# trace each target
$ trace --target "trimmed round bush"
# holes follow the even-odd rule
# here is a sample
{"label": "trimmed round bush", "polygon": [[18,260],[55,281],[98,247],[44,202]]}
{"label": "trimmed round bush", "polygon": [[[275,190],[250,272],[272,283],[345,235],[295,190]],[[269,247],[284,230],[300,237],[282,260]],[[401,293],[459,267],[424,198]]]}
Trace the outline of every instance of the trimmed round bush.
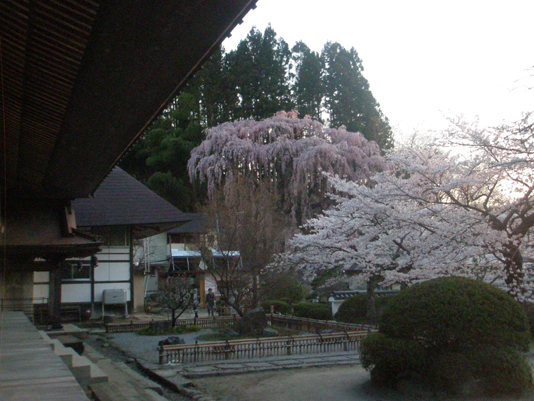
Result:
{"label": "trimmed round bush", "polygon": [[385,308],[389,303],[391,299],[395,298],[395,294],[386,294],[382,295],[378,295],[376,298],[376,307],[379,314],[380,315],[382,314]]}
{"label": "trimmed round bush", "polygon": [[489,284],[471,279],[456,277],[444,277],[421,283],[407,289],[396,295],[385,309],[379,322],[380,332],[395,338],[416,339],[427,348],[467,349],[471,350],[489,345],[496,347],[508,346],[524,351],[528,351],[530,336],[526,316],[519,303],[503,291]]}
{"label": "trimmed round bush", "polygon": [[367,298],[366,294],[358,294],[346,299],[340,306],[335,316],[335,320],[342,322],[349,323],[363,323],[365,320],[367,312]]}
{"label": "trimmed round bush", "polygon": [[427,363],[428,358],[427,351],[416,340],[396,339],[389,337],[381,333],[372,333],[365,338],[362,342],[361,349],[361,363],[364,368],[371,371],[371,379],[373,384],[391,386],[404,374],[408,372],[415,372],[423,370]]}
{"label": "trimmed round bush", "polygon": [[271,312],[271,305],[274,306],[274,312],[277,313],[286,314],[290,314],[291,312],[291,308],[289,304],[283,301],[277,300],[268,300],[270,301],[265,301],[263,304],[263,308],[266,314]]}
{"label": "trimmed round bush", "polygon": [[520,304],[502,290],[482,282],[464,278],[449,277],[432,280],[415,285],[394,296],[389,302],[380,319],[378,334],[369,336],[362,341],[362,363],[371,373],[373,384],[394,387],[404,379],[416,380],[437,390],[453,394],[472,395],[517,395],[532,387],[531,369],[522,353],[528,350],[530,335],[526,316]]}
{"label": "trimmed round bush", "polygon": [[514,349],[505,348],[501,349],[489,346],[484,349],[470,354],[466,352],[445,352],[438,355],[432,368],[434,375],[433,381],[435,386],[451,394],[494,396],[510,395],[519,396],[527,389],[532,387],[532,375],[529,363],[525,355]]}
{"label": "trimmed round bush", "polygon": [[293,312],[295,316],[313,319],[324,320],[332,320],[332,313],[330,304],[315,303],[303,302],[293,306]]}

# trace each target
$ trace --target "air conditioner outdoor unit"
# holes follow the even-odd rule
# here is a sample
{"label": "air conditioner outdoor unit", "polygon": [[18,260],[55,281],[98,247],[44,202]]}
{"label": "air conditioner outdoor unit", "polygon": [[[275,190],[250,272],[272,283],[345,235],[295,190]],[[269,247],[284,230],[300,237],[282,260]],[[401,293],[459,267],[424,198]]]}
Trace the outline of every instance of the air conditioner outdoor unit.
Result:
{"label": "air conditioner outdoor unit", "polygon": [[127,303],[127,291],[124,289],[107,289],[103,291],[102,313],[102,317],[106,316],[105,315],[105,305],[110,305],[123,304],[125,308],[125,318],[128,314]]}

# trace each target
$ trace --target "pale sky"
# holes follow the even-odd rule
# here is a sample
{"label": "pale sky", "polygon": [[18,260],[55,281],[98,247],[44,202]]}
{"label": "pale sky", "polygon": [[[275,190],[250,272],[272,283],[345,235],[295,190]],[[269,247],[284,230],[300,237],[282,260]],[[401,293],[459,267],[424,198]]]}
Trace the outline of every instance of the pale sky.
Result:
{"label": "pale sky", "polygon": [[223,44],[227,51],[234,49],[254,25],[262,32],[268,24],[292,47],[300,39],[313,50],[320,52],[326,41],[338,42],[348,49],[354,47],[363,61],[364,75],[370,83],[370,88],[397,135],[409,135],[416,131],[423,133],[429,130],[439,130],[446,126],[446,117],[464,116],[471,121],[478,117],[482,125],[498,124],[503,121],[516,121],[525,112],[534,111],[534,90],[527,89],[534,86],[534,59],[532,19],[534,15],[534,0],[462,0],[435,1],[395,0],[258,0],[256,9],[249,12],[242,23]]}

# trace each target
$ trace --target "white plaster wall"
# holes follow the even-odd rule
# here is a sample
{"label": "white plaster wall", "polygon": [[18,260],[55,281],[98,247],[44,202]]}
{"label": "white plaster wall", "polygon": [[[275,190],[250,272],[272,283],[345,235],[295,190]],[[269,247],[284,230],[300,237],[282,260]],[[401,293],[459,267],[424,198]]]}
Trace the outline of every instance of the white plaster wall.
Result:
{"label": "white plaster wall", "polygon": [[87,282],[82,283],[77,283],[67,284],[63,283],[61,288],[62,292],[61,295],[61,299],[62,303],[75,303],[79,302],[90,303],[91,301],[91,283]]}
{"label": "white plaster wall", "polygon": [[[148,254],[148,261],[151,263],[162,263],[162,261],[166,261],[170,254],[167,242],[167,233],[162,233],[144,239],[139,241],[135,248],[134,253],[134,258],[133,260],[135,264],[143,264],[144,262],[145,254],[144,256],[145,250]],[[143,245],[145,242],[146,246]]]}
{"label": "white plaster wall", "polygon": [[332,309],[332,313],[334,317],[337,312],[338,310],[341,305],[345,300],[333,300],[333,298],[330,298],[329,300],[331,303]]}
{"label": "white plaster wall", "polygon": [[149,275],[145,275],[144,278],[144,290],[145,288],[147,293],[150,293],[158,291],[159,287],[159,273],[156,269],[154,276]]}
{"label": "white plaster wall", "polygon": [[48,298],[49,296],[49,285],[47,284],[34,284],[33,287],[33,294],[34,302],[35,304],[35,299],[40,298]]}
{"label": "white plaster wall", "polygon": [[34,277],[33,282],[36,283],[48,283],[49,281],[49,277],[50,275],[48,271],[35,271],[34,273]]}
{"label": "white plaster wall", "polygon": [[109,273],[109,281],[117,281],[130,280],[130,264],[127,262],[120,262],[116,263],[110,264]]}
{"label": "white plaster wall", "polygon": [[167,233],[162,233],[157,235],[156,235],[149,238],[150,242],[150,246],[152,251],[149,258],[151,262],[160,262],[166,260],[169,255],[167,253]]}
{"label": "white plaster wall", "polygon": [[121,281],[130,279],[130,266],[128,262],[99,262],[99,266],[94,269],[94,278],[96,282],[111,281]]}

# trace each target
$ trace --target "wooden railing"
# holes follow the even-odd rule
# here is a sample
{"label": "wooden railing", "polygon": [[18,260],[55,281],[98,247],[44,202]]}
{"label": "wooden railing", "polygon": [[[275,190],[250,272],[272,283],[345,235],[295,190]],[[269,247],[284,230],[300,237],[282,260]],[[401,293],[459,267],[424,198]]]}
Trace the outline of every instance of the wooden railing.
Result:
{"label": "wooden railing", "polygon": [[[217,328],[232,322],[236,320],[236,317],[232,316],[220,316],[213,318],[211,317],[207,318],[185,319],[177,319],[175,327],[196,325],[201,327],[204,329],[213,328]],[[135,323],[132,321],[129,323],[112,323],[106,324],[106,333],[134,332],[144,328],[152,327],[163,325],[170,329],[171,324],[170,321],[155,321],[140,323]]]}
{"label": "wooden railing", "polygon": [[352,351],[359,350],[360,342],[369,332],[356,331],[352,332],[281,337],[238,340],[197,343],[193,345],[171,345],[158,347],[160,364],[173,363],[185,363],[237,359],[304,354],[310,354],[331,352]]}
{"label": "wooden railing", "polygon": [[293,316],[280,315],[270,314],[272,315],[267,315],[274,326],[287,328],[292,330],[309,332],[310,333],[314,333],[328,331],[334,331],[338,332],[343,331],[371,331],[376,330],[375,326],[347,323],[325,320],[321,320],[311,319]]}

